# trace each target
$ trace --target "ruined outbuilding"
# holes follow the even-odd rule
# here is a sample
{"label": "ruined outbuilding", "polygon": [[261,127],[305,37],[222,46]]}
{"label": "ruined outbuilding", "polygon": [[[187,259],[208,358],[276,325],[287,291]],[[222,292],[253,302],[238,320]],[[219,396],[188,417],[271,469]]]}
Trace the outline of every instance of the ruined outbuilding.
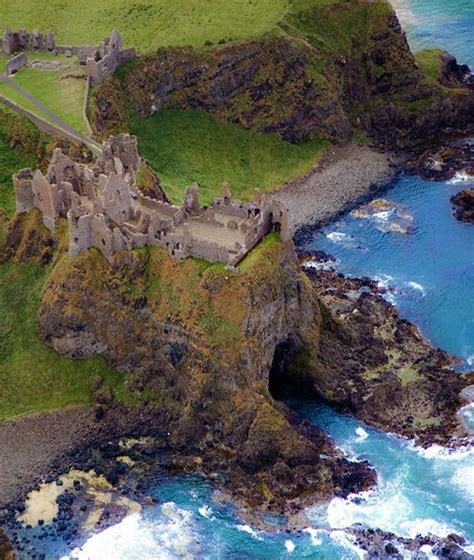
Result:
{"label": "ruined outbuilding", "polygon": [[21,50],[38,51],[54,52],[56,48],[55,35],[50,31],[42,33],[36,30],[29,32],[23,29],[18,31],[13,31],[7,27],[4,31],[2,42],[3,52],[7,55],[12,55]]}
{"label": "ruined outbuilding", "polygon": [[228,187],[224,186],[223,196],[213,200],[210,206],[200,206],[197,185],[192,185],[186,190],[182,207],[169,203],[163,191],[152,198],[141,193],[140,185],[141,176],[152,172],[138,154],[136,138],[127,134],[109,138],[103,147],[103,156],[92,164],[76,163],[59,149],[55,150],[46,175],[39,170],[23,169],[13,177],[18,214],[38,207],[42,214],[44,224],[50,231],[54,230],[60,217],[67,218],[69,233],[69,254],[73,257],[94,246],[109,258],[116,252],[146,246],[166,248],[171,256],[182,259],[191,256],[234,266],[272,230],[279,230],[283,238],[289,238],[286,211],[277,203],[271,202],[259,192],[254,203],[240,203],[233,200]]}
{"label": "ruined outbuilding", "polygon": [[[80,46],[70,45],[57,45],[54,34],[50,31],[46,33],[41,33],[35,30],[30,33],[25,30],[13,31],[7,28],[4,32],[2,43],[2,50],[7,55],[12,55],[21,51],[44,51],[69,56],[76,55],[78,63],[85,66],[92,84],[98,84],[115,71],[119,65],[131,60],[136,56],[135,48],[124,48],[124,43],[120,34],[115,30],[97,46],[84,45]],[[12,61],[13,66],[17,63]]]}

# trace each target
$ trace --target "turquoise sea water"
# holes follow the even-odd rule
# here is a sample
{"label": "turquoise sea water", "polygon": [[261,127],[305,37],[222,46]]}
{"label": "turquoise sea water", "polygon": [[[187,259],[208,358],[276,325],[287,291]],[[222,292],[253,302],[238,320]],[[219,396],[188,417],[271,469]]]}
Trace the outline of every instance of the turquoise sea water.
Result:
{"label": "turquoise sea water", "polygon": [[[327,507],[308,510],[308,528],[301,533],[267,534],[257,531],[240,521],[229,508],[216,505],[211,498],[212,488],[196,477],[172,479],[154,489],[160,504],[127,518],[120,524],[90,538],[81,550],[69,551],[63,558],[95,560],[171,559],[180,558],[239,559],[305,558],[312,559],[355,559],[364,557],[341,529],[359,521],[407,537],[430,532],[442,536],[454,531],[467,537],[470,551],[474,553],[474,450],[466,449],[450,454],[437,447],[422,451],[402,439],[376,431],[349,417],[338,414],[323,405],[305,402],[293,402],[294,408],[325,429],[350,457],[369,459],[377,470],[379,481],[377,488],[355,500],[333,500]],[[473,259],[474,249],[474,228],[455,222],[448,199],[461,185],[450,183],[428,183],[416,177],[403,176],[385,197],[406,209],[414,218],[411,233],[382,232],[396,217],[390,212],[377,215],[368,220],[347,217],[314,237],[311,246],[325,250],[337,256],[339,269],[349,274],[375,276],[392,290],[387,294],[399,307],[402,315],[415,322],[434,343],[454,353],[466,363],[474,357]],[[474,65],[474,0],[402,0],[396,2],[413,48],[440,47],[452,51],[461,61]]]}

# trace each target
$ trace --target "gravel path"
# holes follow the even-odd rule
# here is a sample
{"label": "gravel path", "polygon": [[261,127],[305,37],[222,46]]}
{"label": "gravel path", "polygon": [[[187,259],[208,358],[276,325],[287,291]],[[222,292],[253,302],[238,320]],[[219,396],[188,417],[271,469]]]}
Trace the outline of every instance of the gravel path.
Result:
{"label": "gravel path", "polygon": [[303,226],[316,224],[323,225],[327,223],[344,210],[353,208],[356,202],[368,197],[375,187],[389,182],[393,179],[398,161],[393,156],[378,152],[367,146],[360,146],[353,143],[346,146],[337,148],[331,148],[322,163],[305,178],[287,184],[278,192],[273,195],[289,212],[289,220],[290,230],[294,233]]}

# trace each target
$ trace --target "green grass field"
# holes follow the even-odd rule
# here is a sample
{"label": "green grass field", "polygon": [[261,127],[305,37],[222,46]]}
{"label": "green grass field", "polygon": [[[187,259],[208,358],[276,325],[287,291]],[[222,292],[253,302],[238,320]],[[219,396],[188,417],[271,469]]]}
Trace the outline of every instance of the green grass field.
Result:
{"label": "green grass field", "polygon": [[257,187],[266,192],[272,192],[289,180],[305,175],[320,159],[326,146],[324,141],[307,142],[296,145],[282,141],[277,135],[260,133],[247,130],[236,124],[221,123],[216,117],[201,111],[176,111],[159,112],[149,118],[133,117],[130,122],[131,133],[138,135],[139,150],[157,173],[168,196],[176,203],[181,203],[185,188],[195,181],[199,184],[201,203],[209,203],[213,197],[222,195],[222,181],[230,184],[233,195],[239,200],[246,201],[253,199],[253,189]]}
{"label": "green grass field", "polygon": [[[86,84],[85,80],[80,69],[69,70],[43,70],[32,68],[23,68],[15,75],[14,79],[17,83],[31,94],[40,102],[79,132],[85,132],[82,113]],[[80,77],[73,77],[76,75]]]}
{"label": "green grass field", "polygon": [[0,266],[0,420],[31,411],[40,411],[75,404],[90,404],[93,400],[92,390],[90,386],[92,378],[100,373],[105,383],[113,389],[119,398],[126,399],[127,393],[124,383],[125,377],[108,366],[102,358],[96,356],[85,360],[71,359],[61,356],[42,342],[38,337],[36,320],[41,295],[49,270],[32,264],[23,264],[7,263]]}
{"label": "green grass field", "polygon": [[12,175],[20,169],[27,167],[33,167],[35,164],[35,159],[33,156],[20,154],[17,150],[10,148],[4,136],[0,133],[0,208],[3,209],[8,217],[12,217],[15,211],[15,196],[12,181]]}
{"label": "green grass field", "polygon": [[207,40],[213,42],[236,40],[262,35],[272,29],[290,8],[290,0],[101,0],[51,0],[41,2],[37,0],[1,0],[0,19],[4,27],[48,30],[54,30],[58,44],[96,44],[110,33],[116,27],[123,35],[127,45],[136,47],[143,52],[154,50],[160,46],[175,45],[203,46]]}

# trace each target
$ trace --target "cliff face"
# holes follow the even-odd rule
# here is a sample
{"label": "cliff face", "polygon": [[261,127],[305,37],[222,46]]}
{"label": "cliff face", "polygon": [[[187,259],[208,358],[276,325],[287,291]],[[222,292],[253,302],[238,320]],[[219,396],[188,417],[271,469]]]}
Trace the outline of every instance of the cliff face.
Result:
{"label": "cliff face", "polygon": [[350,463],[339,454],[321,431],[295,419],[287,408],[273,399],[268,390],[270,368],[276,346],[289,337],[298,339],[314,353],[319,345],[320,314],[318,302],[305,276],[301,273],[291,244],[285,245],[271,236],[244,263],[240,275],[222,267],[190,259],[183,262],[174,261],[160,251],[139,251],[117,256],[110,265],[97,251],[90,251],[73,260],[65,258],[55,266],[45,291],[39,318],[41,336],[60,353],[79,357],[101,352],[115,367],[129,372],[129,387],[147,393],[150,408],[154,406],[169,428],[171,445],[179,454],[203,456],[206,469],[228,472],[231,486],[251,504],[276,508],[304,493],[324,497],[365,487],[374,481],[374,474],[365,463]]}
{"label": "cliff face", "polygon": [[[277,132],[282,138],[293,142],[320,137],[339,143],[346,141],[353,130],[365,129],[376,139],[392,147],[414,147],[446,129],[466,129],[473,125],[474,94],[465,81],[465,72],[452,59],[440,54],[437,60],[415,60],[395,13],[388,2],[382,0],[375,2],[338,0],[328,5],[298,1],[279,26],[275,37],[209,48],[202,50],[169,48],[136,60],[134,64],[121,70],[118,76],[107,81],[94,92],[93,119],[96,130],[101,134],[127,127],[127,102],[130,111],[148,115],[157,110],[199,108],[215,114],[222,119],[265,132]],[[432,76],[433,65],[439,68],[438,75]]]}

